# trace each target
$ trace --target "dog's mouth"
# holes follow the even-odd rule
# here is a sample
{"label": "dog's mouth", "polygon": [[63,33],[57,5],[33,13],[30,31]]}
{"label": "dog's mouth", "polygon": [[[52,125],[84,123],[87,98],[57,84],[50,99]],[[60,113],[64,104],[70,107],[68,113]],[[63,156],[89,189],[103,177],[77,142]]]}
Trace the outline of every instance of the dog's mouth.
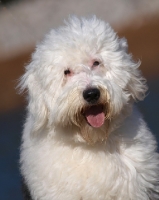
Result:
{"label": "dog's mouth", "polygon": [[91,105],[93,106],[87,107],[82,111],[82,112],[86,120],[89,125],[95,128],[97,128],[101,127],[104,123],[105,119],[104,106],[102,105]]}

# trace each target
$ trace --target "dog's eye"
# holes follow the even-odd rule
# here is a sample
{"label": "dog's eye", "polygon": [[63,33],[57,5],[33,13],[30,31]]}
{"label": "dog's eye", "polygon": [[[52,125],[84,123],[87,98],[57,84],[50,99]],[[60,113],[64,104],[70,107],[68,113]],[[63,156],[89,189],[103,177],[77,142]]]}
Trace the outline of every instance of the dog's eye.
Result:
{"label": "dog's eye", "polygon": [[66,75],[70,75],[71,73],[72,72],[68,69],[64,71],[65,76]]}
{"label": "dog's eye", "polygon": [[100,65],[99,61],[94,61],[93,63],[93,67],[95,67],[99,65]]}

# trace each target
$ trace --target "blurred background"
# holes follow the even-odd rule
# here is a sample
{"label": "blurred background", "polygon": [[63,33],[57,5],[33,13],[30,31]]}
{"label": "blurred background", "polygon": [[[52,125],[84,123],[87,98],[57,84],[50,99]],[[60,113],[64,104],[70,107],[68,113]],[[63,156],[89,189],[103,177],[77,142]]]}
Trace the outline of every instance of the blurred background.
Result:
{"label": "blurred background", "polygon": [[137,104],[149,126],[159,141],[159,0],[83,0],[10,0],[4,0],[0,2],[0,200],[22,200],[20,180],[19,166],[18,162],[19,156],[20,141],[23,124],[25,117],[25,108],[26,102],[24,96],[17,95],[16,87],[19,77],[23,74],[25,65],[30,61],[30,57],[36,45],[51,28],[55,28],[63,23],[63,20],[68,18],[69,14],[74,14],[78,16],[88,16],[92,14],[96,14],[100,18],[110,23],[120,37],[126,37],[129,45],[129,50],[134,56],[135,60],[140,59],[142,62],[141,69],[148,82],[149,90],[148,94],[145,100]]}

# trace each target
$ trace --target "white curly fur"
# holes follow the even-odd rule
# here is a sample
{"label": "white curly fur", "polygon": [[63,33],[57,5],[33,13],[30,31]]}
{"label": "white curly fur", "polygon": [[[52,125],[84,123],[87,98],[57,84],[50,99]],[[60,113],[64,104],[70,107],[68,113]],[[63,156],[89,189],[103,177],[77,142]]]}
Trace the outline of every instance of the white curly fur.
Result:
{"label": "white curly fur", "polygon": [[[127,43],[125,39],[119,39],[116,34],[108,24],[98,19],[95,16],[88,19],[84,18],[79,19],[75,17],[70,18],[66,25],[50,32],[41,44],[37,46],[35,53],[33,54],[31,63],[26,68],[26,72],[22,78],[20,83],[21,91],[28,89],[28,112],[23,134],[22,140],[20,164],[21,164],[21,172],[30,191],[31,195],[34,200],[155,200],[159,199],[159,156],[156,151],[157,144],[153,136],[147,127],[140,114],[133,104],[135,100],[143,100],[147,88],[145,82],[138,69],[140,62],[135,63],[127,51]],[[101,93],[100,101],[107,108],[105,122],[100,128],[94,128],[88,124],[81,113],[83,108],[88,106],[82,95],[84,90],[89,87],[95,87],[99,89]],[[99,66],[92,66],[93,61],[99,61]],[[70,74],[66,76],[63,72],[69,68]]]}

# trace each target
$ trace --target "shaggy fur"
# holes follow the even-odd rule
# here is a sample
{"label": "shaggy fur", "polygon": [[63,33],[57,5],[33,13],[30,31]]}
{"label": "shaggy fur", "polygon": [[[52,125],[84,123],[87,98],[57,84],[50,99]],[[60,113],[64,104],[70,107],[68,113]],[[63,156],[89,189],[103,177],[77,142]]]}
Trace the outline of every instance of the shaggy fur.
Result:
{"label": "shaggy fur", "polygon": [[[26,72],[22,78],[20,83],[21,91],[28,89],[28,112],[22,139],[20,165],[21,163],[21,172],[33,200],[155,200],[159,199],[159,156],[156,150],[157,145],[154,137],[149,130],[141,115],[137,109],[133,104],[135,100],[141,100],[145,97],[146,87],[145,80],[138,69],[140,62],[134,62],[127,51],[127,43],[125,39],[119,39],[110,26],[106,23],[94,17],[88,19],[72,17],[66,25],[50,32],[41,44],[37,46],[35,53],[33,54],[31,63],[26,68]],[[25,195],[30,199],[29,194]]]}

